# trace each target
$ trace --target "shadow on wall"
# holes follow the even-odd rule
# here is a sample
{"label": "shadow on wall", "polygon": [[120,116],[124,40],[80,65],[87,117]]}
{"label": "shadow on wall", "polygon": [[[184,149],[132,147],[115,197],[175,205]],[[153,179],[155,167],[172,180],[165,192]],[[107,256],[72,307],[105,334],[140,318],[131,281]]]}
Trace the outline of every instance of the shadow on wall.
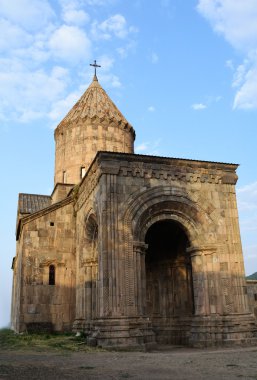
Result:
{"label": "shadow on wall", "polygon": [[41,332],[58,331],[71,331],[75,316],[75,289],[66,287],[61,285],[43,285],[36,284],[32,285],[26,285],[24,302],[21,308],[21,313],[14,313],[12,324],[13,329],[18,332],[27,331],[34,332],[43,331]]}

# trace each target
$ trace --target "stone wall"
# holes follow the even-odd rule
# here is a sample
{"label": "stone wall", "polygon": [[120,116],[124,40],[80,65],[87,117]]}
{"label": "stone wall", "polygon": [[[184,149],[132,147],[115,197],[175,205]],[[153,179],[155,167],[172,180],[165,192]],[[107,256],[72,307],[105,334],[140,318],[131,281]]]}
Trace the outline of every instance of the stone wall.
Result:
{"label": "stone wall", "polygon": [[[237,165],[115,153],[98,152],[87,174],[69,197],[21,220],[18,228],[20,232],[14,268],[13,307],[12,314],[13,326],[17,332],[27,329],[50,328],[60,331],[72,329],[87,332],[88,341],[104,346],[128,346],[149,345],[155,342],[174,344],[189,344],[195,346],[208,346],[252,342],[254,338],[255,321],[249,309],[238,220],[235,189]],[[171,255],[162,252],[152,244],[150,235],[154,232],[159,234],[157,225],[166,226],[172,235],[171,240],[180,244],[173,244]],[[54,264],[56,271],[56,285],[49,285],[49,266]]]}
{"label": "stone wall", "polygon": [[[55,133],[56,148],[55,159],[55,183],[60,182],[71,183],[76,184],[80,182],[82,178],[81,168],[84,167],[86,172],[98,151],[109,151],[131,153],[133,152],[134,136],[130,130],[123,129],[123,125],[119,126],[115,122],[111,123],[107,121],[101,121],[96,118],[94,121],[90,120],[82,122],[69,124],[69,128],[62,128]],[[65,179],[63,174],[65,171]]]}
{"label": "stone wall", "polygon": [[[102,344],[121,344],[130,340],[131,323],[145,331],[146,336],[150,336],[149,316],[146,311],[146,278],[145,257],[147,253],[146,234],[151,226],[162,221],[172,221],[181,227],[187,236],[189,243],[186,254],[191,263],[192,271],[194,313],[190,317],[176,317],[176,324],[170,322],[171,315],[168,311],[169,318],[158,322],[154,331],[160,330],[168,343],[184,343],[196,345],[209,345],[243,341],[247,337],[253,336],[252,327],[254,323],[249,312],[239,228],[235,189],[237,178],[235,171],[237,165],[133,155],[106,153],[102,152],[98,154],[79,190],[75,209],[83,224],[82,214],[86,217],[85,210],[91,210],[99,227],[98,236],[98,270],[96,276],[97,289],[95,294],[98,306],[93,325],[98,335],[98,341]],[[85,304],[91,301],[92,291],[85,294]],[[167,304],[166,300],[161,300],[161,304]],[[245,332],[240,328],[243,324]],[[88,194],[95,194],[92,198]]]}
{"label": "stone wall", "polygon": [[[33,330],[33,325],[39,329],[40,324],[51,326],[53,330],[58,331],[70,330],[75,317],[75,253],[74,236],[75,230],[73,210],[73,206],[71,202],[60,207],[51,206],[51,207],[35,214],[22,220],[22,225],[20,237],[17,246],[17,253],[14,266],[13,309],[12,313],[13,327],[17,331],[23,331],[27,329]],[[49,285],[49,270],[51,264],[55,269],[55,285]]]}

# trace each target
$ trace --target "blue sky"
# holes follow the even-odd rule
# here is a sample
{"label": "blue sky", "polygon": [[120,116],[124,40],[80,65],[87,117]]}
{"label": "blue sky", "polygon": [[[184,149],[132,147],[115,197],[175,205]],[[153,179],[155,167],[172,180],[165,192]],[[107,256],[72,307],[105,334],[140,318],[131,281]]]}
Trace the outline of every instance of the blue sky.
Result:
{"label": "blue sky", "polygon": [[15,251],[15,229],[18,192],[50,194],[53,188],[54,154],[54,129],[91,82],[93,72],[89,65],[95,58],[102,67],[97,71],[100,83],[136,130],[136,153],[217,161],[239,163],[237,191],[242,241],[247,275],[257,271],[257,155],[256,151],[257,133],[256,119],[257,113],[257,0],[84,0],[0,0],[0,119],[1,211],[0,234],[1,245],[0,288],[0,327],[9,322],[12,272],[10,268]]}

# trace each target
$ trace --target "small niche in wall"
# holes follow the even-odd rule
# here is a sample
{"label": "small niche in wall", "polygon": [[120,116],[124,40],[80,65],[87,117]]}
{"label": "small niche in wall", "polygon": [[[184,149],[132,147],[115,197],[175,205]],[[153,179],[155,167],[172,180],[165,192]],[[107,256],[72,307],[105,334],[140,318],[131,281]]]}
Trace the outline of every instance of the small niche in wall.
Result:
{"label": "small niche in wall", "polygon": [[50,226],[54,226],[54,222],[50,222]]}
{"label": "small niche in wall", "polygon": [[254,296],[254,300],[257,301],[257,293],[255,293]]}

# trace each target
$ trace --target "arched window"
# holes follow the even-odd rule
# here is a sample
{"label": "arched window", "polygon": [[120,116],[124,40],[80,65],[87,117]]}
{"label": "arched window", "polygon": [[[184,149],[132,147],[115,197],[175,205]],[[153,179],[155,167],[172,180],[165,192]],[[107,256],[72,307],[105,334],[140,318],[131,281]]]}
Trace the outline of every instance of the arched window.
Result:
{"label": "arched window", "polygon": [[55,285],[55,267],[54,265],[50,265],[49,268],[49,285]]}
{"label": "arched window", "polygon": [[95,215],[93,214],[91,214],[88,219],[86,225],[86,238],[88,246],[88,250],[90,249],[92,257],[93,256],[95,256],[97,250],[98,244],[98,227]]}
{"label": "arched window", "polygon": [[81,179],[85,176],[86,172],[86,171],[85,167],[81,167],[80,175]]}

